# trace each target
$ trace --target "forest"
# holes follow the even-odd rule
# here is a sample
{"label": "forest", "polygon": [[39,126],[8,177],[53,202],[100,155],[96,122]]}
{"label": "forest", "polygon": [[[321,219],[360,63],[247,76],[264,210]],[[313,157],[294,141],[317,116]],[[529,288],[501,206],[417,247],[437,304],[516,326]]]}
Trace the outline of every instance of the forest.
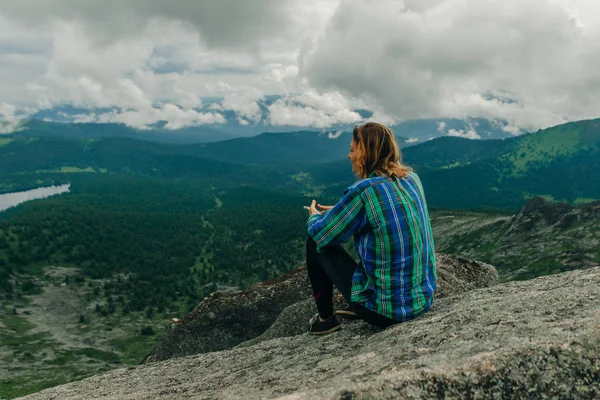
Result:
{"label": "forest", "polygon": [[301,262],[306,212],[301,207],[309,201],[305,197],[266,190],[257,186],[215,193],[210,185],[191,180],[172,181],[129,175],[110,175],[89,173],[72,175],[70,192],[56,197],[28,202],[1,214],[0,227],[0,294],[6,297],[35,293],[36,288],[29,276],[42,273],[45,265],[71,266],[81,269],[82,279],[106,280],[102,293],[107,305],[98,312],[107,313],[146,310],[149,314],[169,308],[188,311],[220,284],[241,287],[286,272]]}

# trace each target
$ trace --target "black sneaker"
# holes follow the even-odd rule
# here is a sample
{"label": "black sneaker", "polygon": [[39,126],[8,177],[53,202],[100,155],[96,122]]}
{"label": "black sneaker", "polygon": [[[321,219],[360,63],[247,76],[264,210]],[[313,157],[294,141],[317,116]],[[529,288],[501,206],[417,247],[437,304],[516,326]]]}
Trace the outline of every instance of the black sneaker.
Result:
{"label": "black sneaker", "polygon": [[360,318],[357,315],[352,309],[350,305],[349,305],[344,308],[339,310],[335,310],[335,314],[340,317],[349,320],[355,320]]}
{"label": "black sneaker", "polygon": [[323,335],[331,333],[336,331],[342,328],[342,327],[335,314],[325,320],[321,322],[319,318],[319,314],[317,313],[310,319],[309,324],[309,333],[316,335]]}

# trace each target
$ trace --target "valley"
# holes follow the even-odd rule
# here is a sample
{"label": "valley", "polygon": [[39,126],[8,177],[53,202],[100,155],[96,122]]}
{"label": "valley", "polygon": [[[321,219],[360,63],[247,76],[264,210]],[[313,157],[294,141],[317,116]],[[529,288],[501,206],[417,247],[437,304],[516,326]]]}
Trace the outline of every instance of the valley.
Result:
{"label": "valley", "polygon": [[[122,138],[73,138],[9,136],[0,143],[0,193],[70,183],[69,192],[53,197],[29,201],[0,213],[0,394],[1,398],[12,398],[124,365],[136,365],[153,347],[173,318],[182,318],[210,293],[239,290],[257,282],[276,277],[304,264],[305,211],[301,207],[314,198],[326,204],[335,202],[353,179],[345,153],[348,144],[309,133],[277,134],[205,145],[177,145]],[[437,252],[453,254],[490,263],[498,269],[501,281],[522,280],[600,264],[600,185],[598,181],[600,130],[597,120],[577,123],[506,140],[474,141],[458,138],[441,138],[403,149],[404,159],[422,177],[430,209]],[[561,150],[547,144],[564,134]],[[335,154],[340,160],[331,163],[326,154]]]}

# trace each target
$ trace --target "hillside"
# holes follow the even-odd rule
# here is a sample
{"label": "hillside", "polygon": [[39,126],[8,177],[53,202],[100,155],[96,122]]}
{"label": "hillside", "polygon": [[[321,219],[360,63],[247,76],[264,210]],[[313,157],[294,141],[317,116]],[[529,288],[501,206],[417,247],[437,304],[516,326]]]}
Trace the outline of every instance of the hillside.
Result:
{"label": "hillside", "polygon": [[172,180],[191,179],[210,187],[218,183],[218,188],[235,187],[244,185],[285,188],[289,186],[296,190],[300,189],[300,184],[286,176],[295,172],[295,168],[241,165],[210,160],[193,155],[190,147],[155,143],[137,140],[118,138],[95,139],[29,138],[5,138],[0,148],[0,193],[22,190],[43,186],[67,183],[75,179],[92,175],[132,175],[141,177]]}
{"label": "hillside", "polygon": [[[113,191],[107,182],[77,189],[70,196],[28,203],[11,213],[10,236],[15,238],[13,256],[19,255],[22,260],[10,267],[19,273],[12,300],[0,300],[0,322],[12,330],[0,335],[1,358],[11,359],[10,365],[23,367],[27,374],[17,374],[1,393],[28,393],[127,364],[136,365],[151,350],[173,317],[182,318],[214,290],[226,292],[254,282],[277,276],[303,263],[303,210],[295,205],[295,199],[248,189],[220,195],[221,207],[201,212],[208,205],[197,201],[193,187],[183,190],[174,185],[158,186],[150,180],[145,187],[134,181],[124,181],[131,191]],[[453,210],[432,210],[431,215],[437,251],[456,254],[496,264],[501,280],[522,279],[600,265],[600,219],[597,204],[574,207],[565,205],[555,206],[540,198],[532,200],[514,215]],[[201,304],[222,304],[228,312],[205,318],[209,328],[202,329],[202,345],[211,346],[215,342],[236,340],[234,331],[245,335],[268,328],[276,316],[259,317],[254,313],[237,313],[251,319],[253,324],[233,329],[234,306],[224,302],[225,296],[219,293]],[[278,298],[270,307],[259,307],[262,311],[285,306],[291,296],[309,291],[299,283],[279,296],[267,286],[260,299]],[[163,188],[173,198],[171,203],[153,202],[154,196],[164,196]],[[51,264],[31,263],[36,254],[43,254]],[[0,260],[6,242],[0,241]],[[216,330],[212,340],[208,340],[209,330]],[[274,332],[291,331],[280,326]],[[216,329],[230,326],[228,333]],[[297,309],[289,309],[290,313],[299,315]],[[69,361],[69,369],[59,363]],[[246,297],[244,307],[252,304]],[[71,267],[58,269],[57,264]],[[140,190],[144,197],[134,196]],[[95,210],[101,204],[104,211]]]}
{"label": "hillside", "polygon": [[[255,187],[239,187],[234,190],[216,190],[191,180],[163,180],[134,176],[87,173],[72,180],[70,192],[56,197],[28,202],[0,215],[0,328],[0,348],[0,395],[13,397],[78,379],[122,365],[135,365],[147,354],[172,318],[186,314],[205,297],[216,290],[232,290],[285,273],[301,263],[305,212],[299,205],[308,203],[304,197],[263,190]],[[272,215],[265,219],[265,209]]]}
{"label": "hillside", "polygon": [[[189,145],[167,150],[180,154],[191,155],[218,161],[249,164],[305,164],[327,162],[346,158],[350,140],[350,132],[342,133],[339,137],[312,131],[303,131],[279,133],[263,133],[252,137],[234,138],[220,133],[202,132],[201,128],[188,128],[173,132],[157,130],[138,131],[121,124],[61,124],[38,121],[28,121],[24,130],[10,136],[15,138],[46,139],[45,138],[86,140],[95,139],[130,139],[161,144]],[[409,147],[404,138],[398,138],[399,143]],[[144,148],[151,148],[146,144],[140,144]],[[199,134],[194,129],[201,129]]]}
{"label": "hillside", "polygon": [[[501,141],[479,142],[455,138],[441,138],[419,145],[403,149],[403,160],[419,174],[424,184],[430,206],[444,208],[461,208],[488,207],[516,210],[526,201],[535,196],[542,196],[549,200],[578,204],[600,199],[600,176],[597,172],[600,167],[600,120],[590,120],[571,123]],[[319,165],[305,169],[313,185],[328,188],[322,192],[327,195],[339,193],[354,180],[347,162],[337,162],[326,165]]]}
{"label": "hillside", "polygon": [[491,214],[451,210],[432,212],[431,217],[437,251],[460,255],[490,263],[496,267],[502,280],[522,280],[576,269],[600,266],[600,201],[575,207],[564,204],[552,204],[539,197],[534,197],[514,215]]}
{"label": "hillside", "polygon": [[34,119],[27,121],[21,125],[20,129],[14,136],[34,138],[52,137],[50,138],[83,139],[118,138],[127,138],[162,143],[181,144],[204,143],[228,139],[233,136],[217,130],[202,126],[185,128],[174,131],[157,127],[151,130],[138,130],[122,124],[112,123],[67,123],[51,122]]}

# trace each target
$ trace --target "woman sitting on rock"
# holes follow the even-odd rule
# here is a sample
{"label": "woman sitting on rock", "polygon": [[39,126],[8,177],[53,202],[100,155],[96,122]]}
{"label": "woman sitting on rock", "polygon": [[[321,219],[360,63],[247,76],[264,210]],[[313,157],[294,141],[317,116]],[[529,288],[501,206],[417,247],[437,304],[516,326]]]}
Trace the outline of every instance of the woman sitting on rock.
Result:
{"label": "woman sitting on rock", "polygon": [[[317,205],[314,199],[311,204],[307,224],[309,237],[307,241],[307,267],[318,312],[310,321],[309,333],[314,334],[327,334],[342,328],[336,315],[348,318],[360,318],[369,323],[383,327],[415,318],[431,308],[436,288],[436,270],[434,244],[423,188],[419,177],[407,166],[401,164],[400,151],[393,133],[384,125],[371,122],[354,128],[348,157],[359,180],[347,188],[341,200],[334,206]],[[333,313],[333,284],[337,287],[350,307]],[[358,264],[340,245],[352,236],[360,259]]]}

